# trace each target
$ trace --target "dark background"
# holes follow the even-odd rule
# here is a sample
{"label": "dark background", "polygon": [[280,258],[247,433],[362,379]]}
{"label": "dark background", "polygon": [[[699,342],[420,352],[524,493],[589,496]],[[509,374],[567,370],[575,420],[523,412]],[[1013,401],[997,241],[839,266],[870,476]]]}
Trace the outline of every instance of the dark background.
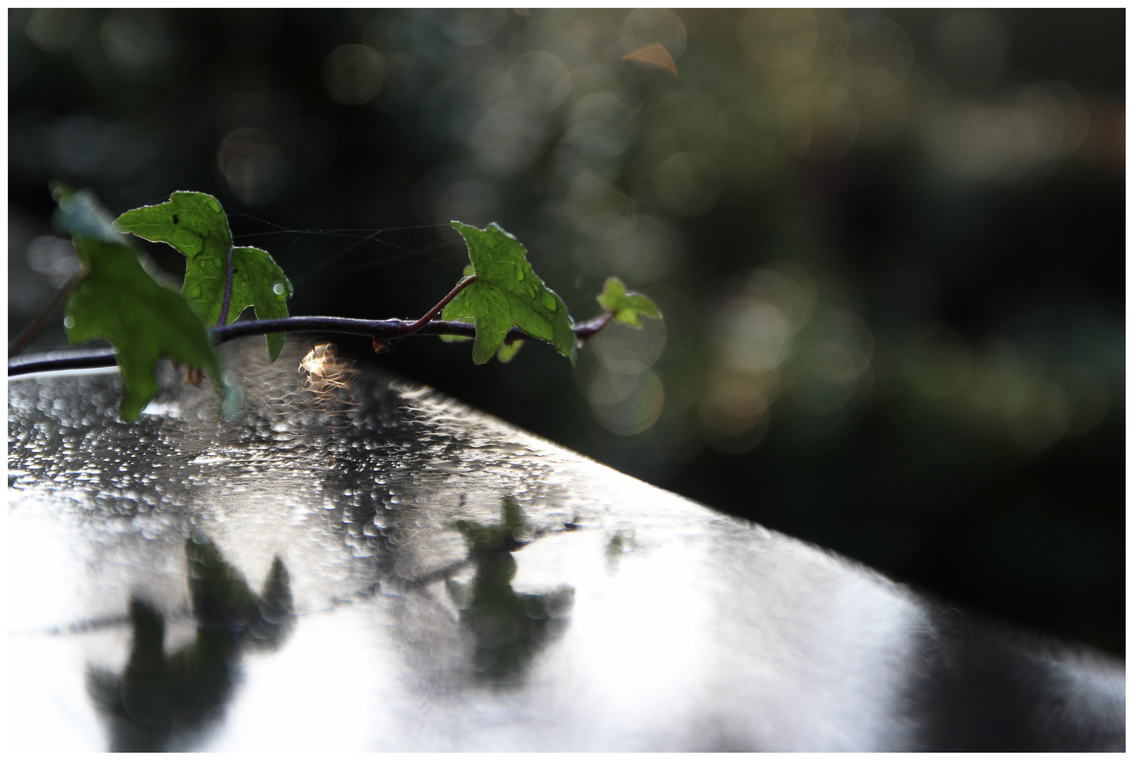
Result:
{"label": "dark background", "polygon": [[[527,245],[534,268],[582,320],[598,313],[594,298],[610,273],[655,299],[667,318],[637,332],[616,327],[585,346],[575,369],[546,346],[526,346],[510,364],[471,365],[468,345],[409,338],[382,356],[367,355],[368,341],[343,340],[340,349],[422,382],[649,482],[851,556],[950,601],[1125,655],[1124,387],[1125,11],[778,11],[80,10],[9,10],[9,337],[26,326],[76,265],[68,244],[51,236],[49,180],[92,188],[115,215],[182,189],[213,193],[229,210],[237,243],[268,248],[296,284],[291,313],[377,318],[419,316],[457,281],[466,260],[462,241],[446,222],[499,223]],[[633,55],[656,42],[674,59],[677,75]],[[179,277],[177,254],[145,245],[162,269]],[[58,318],[31,350],[66,345]]]}

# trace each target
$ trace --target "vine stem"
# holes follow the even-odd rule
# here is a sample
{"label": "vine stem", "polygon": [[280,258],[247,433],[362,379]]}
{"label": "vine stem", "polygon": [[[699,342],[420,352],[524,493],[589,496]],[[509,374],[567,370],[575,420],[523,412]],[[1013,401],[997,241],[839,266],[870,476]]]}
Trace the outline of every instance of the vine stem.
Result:
{"label": "vine stem", "polygon": [[11,358],[22,353],[40,332],[84,275],[85,271],[81,269],[73,274],[57,291],[35,320],[9,344],[8,357]]}
{"label": "vine stem", "polygon": [[[239,322],[209,329],[214,343],[219,344],[241,337],[283,332],[292,333],[313,333],[368,336],[379,339],[399,338],[413,334],[475,336],[475,324],[440,320],[431,320],[422,325],[420,320],[366,320],[349,318],[313,316]],[[39,372],[108,367],[116,364],[116,353],[111,349],[99,350],[84,350],[8,358],[8,377]],[[578,339],[585,340],[602,330],[614,316],[610,313],[605,313],[595,318],[573,325],[572,329]],[[532,337],[517,328],[512,328],[504,339],[508,341]],[[438,305],[443,308],[447,300]]]}

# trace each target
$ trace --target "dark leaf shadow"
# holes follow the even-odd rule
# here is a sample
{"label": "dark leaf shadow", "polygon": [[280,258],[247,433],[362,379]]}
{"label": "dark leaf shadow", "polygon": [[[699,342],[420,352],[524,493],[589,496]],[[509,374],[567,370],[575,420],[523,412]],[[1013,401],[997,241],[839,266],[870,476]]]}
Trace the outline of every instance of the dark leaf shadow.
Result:
{"label": "dark leaf shadow", "polygon": [[96,707],[109,721],[111,751],[162,751],[196,737],[222,717],[225,703],[231,695],[243,649],[276,650],[291,631],[295,618],[288,571],[276,556],[259,597],[252,592],[240,573],[227,563],[211,539],[199,532],[185,543],[190,572],[188,582],[197,629],[194,642],[168,656],[164,650],[165,622],[163,616],[147,602],[133,597],[129,612],[134,637],[130,657],[121,675],[94,668],[88,670],[87,687]]}
{"label": "dark leaf shadow", "polygon": [[574,598],[574,589],[566,585],[546,594],[516,593],[511,584],[516,572],[516,561],[511,554],[527,544],[527,531],[518,507],[509,496],[503,500],[502,523],[484,526],[463,519],[454,525],[466,538],[476,571],[470,584],[448,581],[448,590],[459,608],[461,623],[476,639],[472,665],[477,679],[488,684],[505,685],[518,683],[535,654],[565,630]]}

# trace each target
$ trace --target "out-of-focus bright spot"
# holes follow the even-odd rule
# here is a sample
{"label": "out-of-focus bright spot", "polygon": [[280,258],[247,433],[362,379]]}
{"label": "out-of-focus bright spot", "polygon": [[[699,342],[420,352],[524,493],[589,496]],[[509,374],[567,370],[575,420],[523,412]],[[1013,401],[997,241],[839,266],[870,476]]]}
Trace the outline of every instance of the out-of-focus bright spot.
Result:
{"label": "out-of-focus bright spot", "polygon": [[838,342],[826,340],[809,342],[803,347],[804,359],[811,374],[821,382],[836,386],[851,384],[868,367],[868,361],[865,356],[853,348]]}
{"label": "out-of-focus bright spot", "polygon": [[789,147],[799,155],[816,162],[825,162],[843,158],[853,146],[858,130],[858,115],[854,104],[848,96],[846,88],[830,83],[817,82],[799,87],[788,97],[784,118],[784,129],[787,134]]}
{"label": "out-of-focus bright spot", "polygon": [[1083,142],[1089,129],[1089,115],[1084,101],[1075,89],[1066,83],[1054,81],[1029,84],[1023,88],[1016,99],[1015,105],[1032,123],[1036,138],[1036,159],[1041,160],[1060,159],[1074,152]]}
{"label": "out-of-focus bright spot", "polygon": [[614,238],[627,234],[635,225],[634,204],[631,198],[613,188],[610,184],[589,171],[583,171],[572,183],[568,190],[566,208],[568,214],[582,233],[595,238],[604,239]]}
{"label": "out-of-focus bright spot", "polygon": [[698,411],[702,437],[714,449],[729,454],[738,454],[753,448],[762,440],[767,428],[769,416],[768,404],[756,385],[746,380],[724,378],[711,380],[701,399]]}
{"label": "out-of-focus bright spot", "polygon": [[[825,415],[841,409],[850,401],[858,387],[857,380],[865,374],[858,372],[858,368],[863,365],[862,356],[847,346],[831,341],[809,341],[799,348],[791,390],[795,402],[808,413],[815,415]],[[865,377],[868,382],[871,377],[866,373]]]}
{"label": "out-of-focus bright spot", "polygon": [[168,55],[171,49],[171,42],[159,17],[153,10],[141,9],[112,11],[101,24],[100,33],[102,46],[108,57],[117,64],[143,69],[158,63]]}
{"label": "out-of-focus bright spot", "polygon": [[930,399],[940,399],[955,393],[963,387],[972,369],[972,353],[964,339],[955,331],[944,326],[934,326],[918,335],[908,356],[908,371],[914,385],[922,395]]}
{"label": "out-of-focus bright spot", "polygon": [[1068,426],[1067,435],[1077,435],[1087,433],[1099,425],[1105,418],[1110,406],[1110,385],[1102,371],[1093,365],[1085,363],[1075,363],[1062,366],[1054,375],[1053,380],[1063,392],[1070,406],[1071,417]]}
{"label": "out-of-focus bright spot", "polygon": [[618,90],[618,83],[611,70],[610,66],[603,64],[592,63],[570,70],[571,88],[570,97],[579,100],[590,95],[602,93],[612,93]]}
{"label": "out-of-focus bright spot", "polygon": [[706,212],[715,205],[719,197],[721,185],[720,174],[714,161],[699,152],[678,152],[672,154],[657,167],[654,174],[654,184],[655,194],[664,207],[677,214],[684,216],[695,216]]}
{"label": "out-of-focus bright spot", "polygon": [[[814,284],[802,269],[789,263],[777,263],[757,270],[749,275],[743,287],[743,293],[727,302],[719,311],[715,319],[714,333],[725,366],[752,373],[760,373],[779,366],[789,355],[794,335],[809,322],[815,305],[816,295]],[[772,397],[764,394],[769,403]]]}
{"label": "out-of-focus bright spot", "polygon": [[903,84],[891,70],[877,66],[859,66],[850,71],[849,76],[850,85],[855,89],[870,95],[885,95],[901,88]]}
{"label": "out-of-focus bright spot", "polygon": [[811,277],[799,266],[788,262],[776,262],[754,271],[749,280],[749,288],[751,292],[774,306],[787,318],[790,329],[794,332],[803,328],[809,321],[815,308],[817,297],[817,289]]}
{"label": "out-of-focus bright spot", "polygon": [[828,310],[817,315],[812,321],[809,327],[809,337],[813,340],[832,342],[845,347],[857,358],[855,375],[864,372],[873,355],[874,341],[872,333],[863,321],[856,314],[843,310]]}
{"label": "out-of-focus bright spot", "polygon": [[676,65],[666,48],[659,44],[654,43],[645,47],[622,56],[622,61],[631,60],[651,67],[663,69],[676,77],[678,73]]}
{"label": "out-of-focus bright spot", "polygon": [[1061,159],[1078,149],[1088,134],[1090,121],[1084,101],[1072,87],[1062,82],[1041,82],[1023,87],[1012,101],[997,105],[963,104],[936,120],[930,131],[931,148],[938,165],[946,171],[967,178],[1003,184],[1014,183],[1049,162]]}
{"label": "out-of-focus bright spot", "polygon": [[54,53],[63,51],[76,42],[81,34],[86,21],[86,10],[78,8],[61,8],[57,9],[38,9],[33,12],[25,28],[25,32],[30,40],[42,50]]}
{"label": "out-of-focus bright spot", "polygon": [[545,51],[531,51],[518,57],[511,66],[491,83],[486,94],[487,101],[503,107],[530,114],[542,114],[554,109],[568,97],[573,79],[560,59]]}
{"label": "out-of-focus bright spot", "polygon": [[356,105],[368,102],[376,96],[385,82],[385,61],[381,54],[369,46],[357,44],[345,44],[334,49],[325,60],[323,68],[323,83],[330,97],[337,102],[346,105]]}
{"label": "out-of-focus bright spot", "polygon": [[454,183],[442,192],[435,205],[435,217],[441,225],[453,220],[460,220],[470,224],[482,226],[494,220],[502,205],[502,201],[498,193],[488,184],[475,180],[467,180]]}
{"label": "out-of-focus bright spot", "polygon": [[816,316],[807,330],[808,340],[793,354],[790,378],[792,395],[799,406],[809,413],[817,415],[828,414],[844,407],[858,390],[867,390],[872,382],[872,374],[869,369],[873,351],[873,337],[865,324],[854,314],[841,310],[830,310]]}
{"label": "out-of-focus bright spot", "polygon": [[1082,434],[1094,429],[1104,420],[1109,409],[1111,390],[1105,375],[1095,366],[1087,363],[1066,364],[1050,374],[1034,357],[1005,342],[997,342],[973,358],[972,370],[957,399],[963,404],[956,411],[967,417],[969,423],[993,435],[1004,435],[1026,449],[1039,450],[1052,445],[1064,436]]}
{"label": "out-of-focus bright spot", "polygon": [[598,250],[602,260],[599,270],[625,277],[629,282],[644,283],[656,281],[668,275],[674,267],[679,256],[676,231],[663,219],[651,216],[637,216],[635,225],[620,236],[600,242]]}
{"label": "out-of-focus bright spot", "polygon": [[506,175],[515,173],[527,168],[534,162],[542,148],[547,137],[547,129],[540,117],[506,108],[492,108],[487,111],[473,129],[469,142],[474,151],[474,161],[481,168],[496,174]]}
{"label": "out-of-focus bright spot", "polygon": [[736,28],[748,59],[758,65],[797,72],[818,75],[826,74],[838,67],[844,59],[848,42],[848,28],[841,14],[834,9],[757,9],[742,15]]}
{"label": "out-of-focus bright spot", "polygon": [[639,119],[642,127],[646,143],[655,148],[663,155],[676,151],[692,151],[716,159],[720,157],[727,145],[729,124],[727,117],[714,99],[704,94],[695,92],[673,92],[652,103],[643,110]]}
{"label": "out-of-focus bright spot", "polygon": [[47,276],[56,288],[61,287],[80,267],[72,241],[50,236],[42,236],[34,239],[27,249],[26,258],[28,265],[35,271]]}
{"label": "out-of-focus bright spot", "polygon": [[631,137],[628,127],[630,117],[629,110],[619,99],[606,91],[589,95],[579,100],[572,109],[567,119],[567,129],[565,140],[583,157],[597,159],[611,158],[622,153]]}
{"label": "out-of-focus bright spot", "polygon": [[1009,45],[1009,35],[1003,24],[995,13],[981,9],[965,9],[951,12],[942,19],[936,30],[936,51],[941,69],[962,84],[974,88],[988,87],[997,80],[1005,62]]}
{"label": "out-of-focus bright spot", "polygon": [[640,372],[627,374],[614,372],[604,369],[595,375],[588,388],[588,399],[595,417],[605,428],[619,435],[628,436],[643,432],[655,424],[664,406],[664,387],[653,371],[647,369]]}
{"label": "out-of-focus bright spot", "polygon": [[449,39],[458,44],[467,46],[478,45],[491,39],[502,28],[506,15],[506,10],[497,8],[488,9],[460,8],[433,11],[440,16],[442,31]]}
{"label": "out-of-focus bright spot", "polygon": [[218,165],[233,192],[245,203],[252,205],[260,205],[272,201],[285,187],[287,176],[287,162],[273,135],[265,130],[253,128],[238,128],[229,133],[222,142],[218,154]]}
{"label": "out-of-focus bright spot", "polygon": [[613,323],[591,339],[589,346],[592,347],[603,366],[614,372],[624,374],[633,374],[646,369],[653,365],[661,354],[665,344],[666,334],[664,323],[660,320],[643,320],[640,329],[619,323]]}
{"label": "out-of-focus bright spot", "polygon": [[620,32],[620,41],[625,52],[640,50],[654,44],[662,46],[671,62],[681,57],[686,47],[686,31],[683,23],[673,11],[666,9],[645,9],[633,10],[623,23]]}
{"label": "out-of-focus bright spot", "polygon": [[714,334],[721,346],[724,361],[730,366],[739,369],[758,372],[776,367],[785,360],[790,349],[789,341],[792,334],[788,320],[776,307],[764,300],[756,298],[741,297],[728,302],[718,314]]}
{"label": "out-of-focus bright spot", "polygon": [[848,63],[851,68],[851,81],[853,86],[873,94],[883,94],[898,88],[904,84],[912,69],[914,58],[913,44],[899,24],[885,17],[868,17],[854,20],[849,26],[849,46],[847,52]]}
{"label": "out-of-focus bright spot", "polygon": [[1037,376],[1040,368],[1031,358],[1023,354],[1007,343],[997,342],[974,357],[970,378],[963,388],[962,394],[966,404],[973,414],[974,422],[991,427],[1002,414],[1013,391],[1025,378]]}
{"label": "out-of-focus bright spot", "polygon": [[1043,449],[1053,444],[1066,433],[1071,421],[1071,408],[1065,395],[1057,384],[1035,378],[1028,378],[1016,386],[1008,398],[1004,411],[1010,436],[1027,449]]}
{"label": "out-of-focus bright spot", "polygon": [[858,130],[855,142],[859,145],[866,145],[878,147],[888,144],[904,130],[910,110],[910,99],[903,87],[883,94],[877,95],[861,91],[852,92],[852,99],[856,109],[858,120]]}
{"label": "out-of-focus bright spot", "polygon": [[938,165],[950,173],[972,179],[1010,184],[1018,179],[1031,165],[1036,155],[1036,136],[1034,126],[1028,118],[1015,109],[1004,106],[970,106],[937,120],[931,133]]}

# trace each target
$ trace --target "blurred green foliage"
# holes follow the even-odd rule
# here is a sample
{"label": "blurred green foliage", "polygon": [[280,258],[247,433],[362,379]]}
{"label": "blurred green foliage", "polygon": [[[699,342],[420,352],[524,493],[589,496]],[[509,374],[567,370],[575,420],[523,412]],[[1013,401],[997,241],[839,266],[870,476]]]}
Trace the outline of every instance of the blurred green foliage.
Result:
{"label": "blurred green foliage", "polygon": [[[93,188],[115,212],[162,200],[179,187],[209,191],[229,210],[235,242],[267,248],[299,287],[292,313],[374,317],[421,315],[460,275],[464,246],[447,222],[499,223],[525,243],[533,266],[578,319],[586,319],[607,274],[650,294],[667,319],[635,330],[615,324],[587,344],[572,375],[544,346],[520,352],[510,364],[470,367],[462,344],[404,340],[376,361],[648,481],[850,555],[947,598],[1125,652],[1124,392],[1125,226],[1124,11],[1114,10],[371,10],[16,10],[9,10],[9,331],[19,331],[75,267],[70,247],[49,235],[49,177]],[[156,247],[150,254],[175,274],[178,263]],[[63,341],[59,332],[42,336],[40,349]]]}

